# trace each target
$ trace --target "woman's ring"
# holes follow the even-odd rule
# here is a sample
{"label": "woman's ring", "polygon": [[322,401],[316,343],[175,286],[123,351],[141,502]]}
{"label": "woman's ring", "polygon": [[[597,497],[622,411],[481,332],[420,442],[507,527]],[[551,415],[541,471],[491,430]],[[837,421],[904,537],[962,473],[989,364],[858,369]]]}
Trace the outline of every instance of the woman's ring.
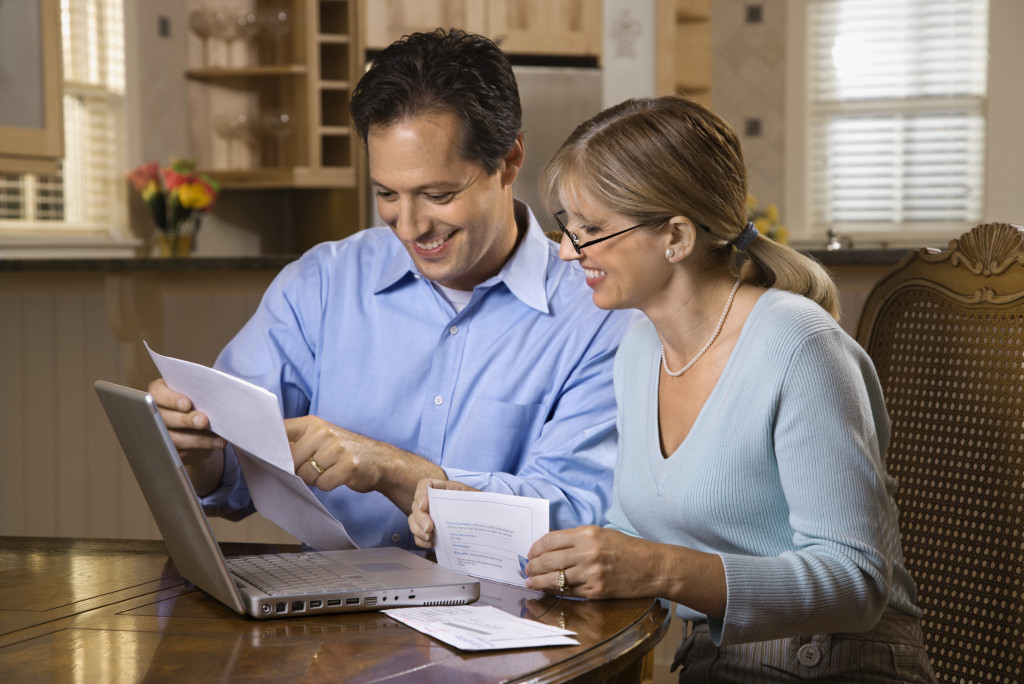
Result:
{"label": "woman's ring", "polygon": [[556,590],[560,593],[564,592],[566,587],[566,579],[564,569],[560,569],[558,572],[558,577],[556,586]]}
{"label": "woman's ring", "polygon": [[322,475],[326,470],[318,464],[313,457],[310,457],[307,462],[316,470],[319,475]]}

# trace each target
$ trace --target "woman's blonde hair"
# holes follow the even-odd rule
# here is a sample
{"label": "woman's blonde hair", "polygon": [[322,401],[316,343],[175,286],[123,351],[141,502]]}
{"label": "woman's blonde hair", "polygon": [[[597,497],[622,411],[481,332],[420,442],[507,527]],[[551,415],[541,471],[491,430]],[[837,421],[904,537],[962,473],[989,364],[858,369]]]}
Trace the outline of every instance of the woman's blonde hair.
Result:
{"label": "woman's blonde hair", "polygon": [[713,266],[731,263],[746,282],[788,290],[806,296],[838,319],[838,290],[820,263],[766,237],[760,235],[745,248],[746,259],[734,259],[734,245],[747,227],[747,180],[741,146],[735,133],[723,120],[703,106],[677,96],[631,99],[607,109],[577,127],[543,168],[540,178],[540,193],[550,211],[563,210],[567,198],[591,197],[613,212],[650,225],[659,225],[675,216],[685,216],[698,226],[698,244],[703,243],[705,262]]}

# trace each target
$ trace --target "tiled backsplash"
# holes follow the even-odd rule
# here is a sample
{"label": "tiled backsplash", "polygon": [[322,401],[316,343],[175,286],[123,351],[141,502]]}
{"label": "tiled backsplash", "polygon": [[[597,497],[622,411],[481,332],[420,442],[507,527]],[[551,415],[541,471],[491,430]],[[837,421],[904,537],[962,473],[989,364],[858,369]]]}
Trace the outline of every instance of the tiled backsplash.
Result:
{"label": "tiled backsplash", "polygon": [[712,2],[713,60],[712,106],[737,132],[741,139],[747,165],[750,190],[762,204],[774,203],[779,207],[784,224],[786,216],[783,201],[785,186],[784,151],[785,55],[785,0],[764,0],[750,1],[728,0]]}

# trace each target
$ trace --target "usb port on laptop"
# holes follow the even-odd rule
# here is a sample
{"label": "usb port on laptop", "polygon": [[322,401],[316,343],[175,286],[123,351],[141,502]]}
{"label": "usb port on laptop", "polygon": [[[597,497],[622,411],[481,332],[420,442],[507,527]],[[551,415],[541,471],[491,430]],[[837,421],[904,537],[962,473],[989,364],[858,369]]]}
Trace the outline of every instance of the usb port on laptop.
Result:
{"label": "usb port on laptop", "polygon": [[330,607],[340,606],[341,604],[341,599],[329,599],[327,602],[327,606]]}
{"label": "usb port on laptop", "polygon": [[355,598],[346,598],[345,602],[347,606],[348,605],[358,605],[360,601],[361,600],[357,597],[353,597]]}

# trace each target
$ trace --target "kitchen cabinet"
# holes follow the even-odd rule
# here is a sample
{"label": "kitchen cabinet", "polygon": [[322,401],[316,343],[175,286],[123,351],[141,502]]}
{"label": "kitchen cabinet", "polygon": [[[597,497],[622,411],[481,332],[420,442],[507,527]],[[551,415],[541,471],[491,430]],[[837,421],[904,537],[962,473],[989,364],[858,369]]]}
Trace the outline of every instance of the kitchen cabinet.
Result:
{"label": "kitchen cabinet", "polygon": [[678,93],[707,106],[711,107],[712,64],[711,0],[657,0],[657,64],[656,85],[658,94],[669,94]]}
{"label": "kitchen cabinet", "polygon": [[188,58],[190,145],[199,167],[219,181],[224,189],[249,188],[359,188],[359,146],[348,115],[348,101],[361,69],[362,53],[358,40],[357,0],[252,0],[240,3],[217,0],[188,0],[186,11],[189,30]]}
{"label": "kitchen cabinet", "polygon": [[4,70],[0,100],[0,172],[19,173],[54,173],[63,154],[61,31],[58,0],[42,0],[38,2],[0,2],[0,64],[17,67]]}
{"label": "kitchen cabinet", "polygon": [[600,62],[602,39],[602,0],[449,0],[361,0],[365,10],[365,47],[370,50],[380,50],[407,33],[429,31],[439,27],[455,27],[490,37],[511,55],[534,55],[593,58]]}

